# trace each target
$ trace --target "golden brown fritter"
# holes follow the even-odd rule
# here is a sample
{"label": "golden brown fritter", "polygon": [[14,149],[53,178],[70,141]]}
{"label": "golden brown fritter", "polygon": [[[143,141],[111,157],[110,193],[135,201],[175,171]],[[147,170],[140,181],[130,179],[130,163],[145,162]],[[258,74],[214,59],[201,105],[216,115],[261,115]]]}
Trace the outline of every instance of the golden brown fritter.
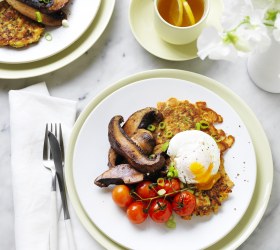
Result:
{"label": "golden brown fritter", "polygon": [[[193,104],[186,100],[182,101],[175,98],[171,98],[164,102],[159,102],[157,106],[158,110],[163,114],[164,129],[156,124],[156,130],[153,132],[156,139],[155,153],[158,153],[162,149],[162,144],[171,139],[177,133],[187,130],[196,129],[197,123],[204,123],[208,125],[200,129],[213,137],[216,141],[221,153],[220,156],[221,162],[219,170],[221,177],[210,190],[200,190],[194,185],[189,186],[196,197],[196,208],[193,214],[201,216],[217,212],[222,202],[228,198],[228,194],[232,192],[234,184],[228,176],[224,168],[224,164],[223,153],[234,144],[234,137],[231,135],[227,135],[223,130],[214,128],[215,123],[222,123],[223,119],[221,115],[217,114],[214,110],[208,108],[206,102],[197,102]],[[188,217],[184,219],[191,219]]]}
{"label": "golden brown fritter", "polygon": [[3,0],[0,4],[0,46],[11,46],[17,48],[23,47],[38,41],[42,35],[44,31],[44,26],[33,21],[26,17],[22,15],[14,9],[8,4]]}

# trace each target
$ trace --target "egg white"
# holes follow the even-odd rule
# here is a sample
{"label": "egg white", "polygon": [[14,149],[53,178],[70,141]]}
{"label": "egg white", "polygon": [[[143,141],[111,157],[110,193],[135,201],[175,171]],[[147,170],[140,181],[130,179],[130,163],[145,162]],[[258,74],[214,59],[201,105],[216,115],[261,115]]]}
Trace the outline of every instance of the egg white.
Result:
{"label": "egg white", "polygon": [[177,134],[170,140],[168,149],[167,153],[175,163],[175,167],[178,171],[178,178],[183,182],[192,184],[199,183],[190,168],[193,163],[199,163],[207,171],[211,164],[214,164],[210,175],[215,175],[218,171],[220,164],[220,151],[216,142],[210,135],[199,130],[188,130]]}

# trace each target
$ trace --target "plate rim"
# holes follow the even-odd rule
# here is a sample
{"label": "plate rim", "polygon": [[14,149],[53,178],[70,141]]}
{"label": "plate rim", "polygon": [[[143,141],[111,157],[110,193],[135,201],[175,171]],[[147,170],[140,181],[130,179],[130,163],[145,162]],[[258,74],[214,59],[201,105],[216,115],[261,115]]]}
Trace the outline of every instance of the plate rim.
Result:
{"label": "plate rim", "polygon": [[[171,57],[165,56],[159,54],[154,51],[149,47],[145,46],[142,41],[144,39],[139,38],[138,33],[137,31],[136,33],[135,26],[132,24],[135,22],[131,21],[135,19],[134,17],[133,19],[133,7],[136,3],[136,2],[140,0],[131,0],[130,3],[129,8],[129,12],[128,16],[130,28],[133,35],[136,40],[142,48],[143,48],[151,54],[159,58],[170,61],[185,61],[194,59],[198,57],[197,52],[197,48],[194,55],[182,56],[179,57],[179,56],[176,57],[175,55]],[[184,45],[175,45],[170,44],[166,45],[166,49],[171,46],[172,47],[183,47],[187,46],[186,47],[191,44]],[[219,4],[220,4],[223,9],[223,2],[220,0],[213,0],[215,1]],[[214,8],[211,9],[213,9],[212,12],[214,11]],[[217,26],[217,28],[221,28],[219,27]],[[192,44],[196,42],[196,41],[192,43]]]}
{"label": "plate rim", "polygon": [[33,62],[21,64],[10,64],[0,63],[0,79],[16,79],[29,78],[38,76],[49,73],[62,68],[71,63],[77,59],[93,46],[96,42],[101,36],[106,28],[112,16],[115,5],[116,0],[102,0],[98,11],[93,21],[90,26],[83,34],[80,38],[67,48],[59,53],[48,58]]}
{"label": "plate rim", "polygon": [[[258,225],[266,209],[269,200],[272,187],[273,177],[273,161],[269,143],[264,131],[260,123],[252,111],[242,99],[231,90],[215,80],[199,74],[187,71],[172,69],[158,69],[141,72],[124,78],[112,84],[104,90],[91,101],[80,115],[75,124],[69,142],[66,156],[65,173],[66,181],[69,197],[76,213],[81,222],[90,234],[103,246],[112,249],[126,249],[111,240],[102,232],[97,228],[87,215],[80,202],[76,192],[72,172],[72,162],[75,143],[81,128],[90,113],[102,100],[115,91],[122,87],[138,81],[153,78],[173,78],[190,81],[196,84],[203,86],[217,94],[228,103],[237,113],[247,127],[253,142],[257,160],[257,180],[255,190],[249,206],[245,214],[235,228],[225,237],[213,245],[207,248],[208,250],[221,249],[235,249],[243,243],[250,235]],[[261,175],[263,164],[266,164],[266,171]],[[255,129],[249,131],[250,126]],[[238,108],[233,105],[241,106]]]}
{"label": "plate rim", "polygon": [[[76,39],[71,41],[70,43],[65,46],[61,48],[55,52],[37,59],[35,58],[26,60],[26,59],[21,56],[18,57],[24,60],[22,61],[16,61],[18,62],[10,61],[0,61],[1,64],[14,64],[12,65],[30,63],[35,62],[46,59],[55,55],[66,49],[74,43],[86,32],[93,22],[96,17],[98,12],[101,5],[101,1],[103,0],[97,0],[99,1],[95,10],[95,12],[93,12],[88,24],[82,32],[78,35]],[[46,29],[44,33],[48,33],[50,32]],[[32,44],[32,46],[37,46],[40,44]],[[72,1],[68,3],[70,5],[74,2]],[[50,29],[53,27],[45,27]],[[27,48],[27,50],[29,49],[33,49],[31,48]],[[44,36],[40,38],[43,39],[44,37]],[[58,26],[57,28],[59,28]],[[71,10],[70,11],[71,13]]]}

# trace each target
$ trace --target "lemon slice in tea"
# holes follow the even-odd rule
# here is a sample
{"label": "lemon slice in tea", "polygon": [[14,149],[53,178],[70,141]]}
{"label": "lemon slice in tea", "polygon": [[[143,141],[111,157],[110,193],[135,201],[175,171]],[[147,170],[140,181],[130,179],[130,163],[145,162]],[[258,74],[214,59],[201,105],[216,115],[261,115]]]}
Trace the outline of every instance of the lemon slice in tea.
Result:
{"label": "lemon slice in tea", "polygon": [[190,6],[186,0],[183,0],[183,6],[189,20],[191,25],[194,25],[195,24],[195,20],[192,10]]}
{"label": "lemon slice in tea", "polygon": [[171,24],[172,24],[176,26],[181,26],[183,21],[183,10],[184,12],[182,0],[175,0],[177,1],[172,1],[170,8],[170,15],[169,13]]}

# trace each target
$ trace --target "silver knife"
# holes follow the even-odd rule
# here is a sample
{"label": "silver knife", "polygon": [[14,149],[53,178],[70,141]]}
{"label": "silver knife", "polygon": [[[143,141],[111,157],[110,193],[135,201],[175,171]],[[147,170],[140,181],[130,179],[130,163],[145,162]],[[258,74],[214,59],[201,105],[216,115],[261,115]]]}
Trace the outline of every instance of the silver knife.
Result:
{"label": "silver knife", "polygon": [[56,137],[53,133],[49,132],[48,131],[48,135],[51,148],[51,152],[54,160],[56,171],[59,186],[60,190],[61,197],[64,214],[64,218],[67,236],[69,250],[75,250],[76,246],[73,233],[71,224],[69,211],[68,209],[66,193],[65,186],[63,170],[61,152],[60,146],[58,141]]}

